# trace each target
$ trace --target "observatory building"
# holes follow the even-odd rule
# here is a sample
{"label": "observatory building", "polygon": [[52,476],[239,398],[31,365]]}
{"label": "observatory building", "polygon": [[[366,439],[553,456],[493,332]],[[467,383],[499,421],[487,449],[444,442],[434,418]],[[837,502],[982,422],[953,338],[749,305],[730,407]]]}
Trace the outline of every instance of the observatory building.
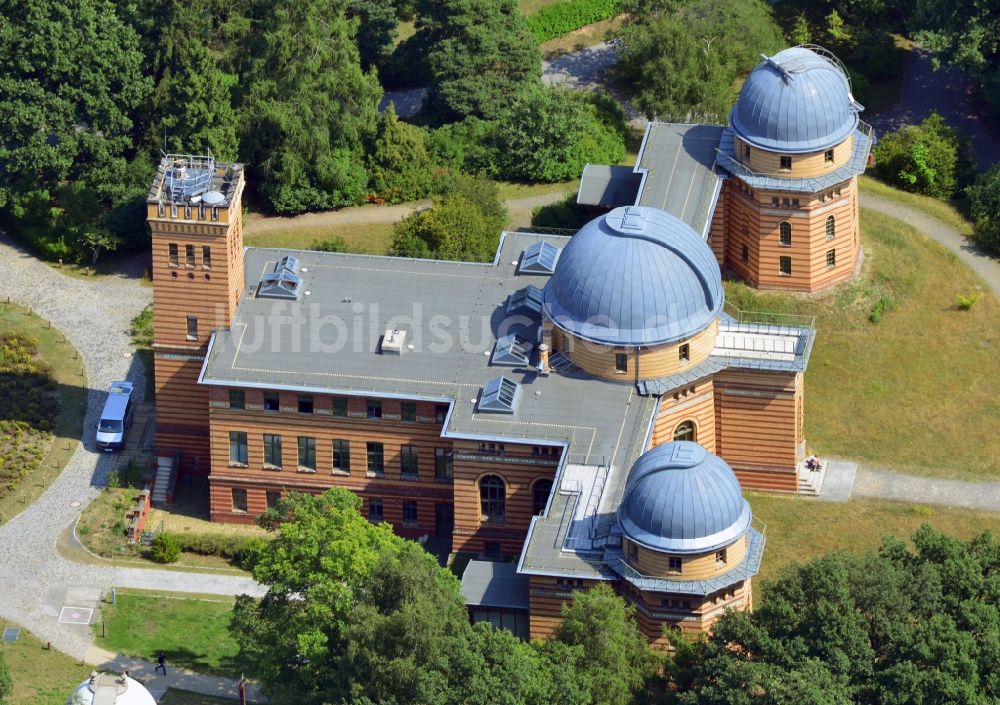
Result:
{"label": "observatory building", "polygon": [[708,241],[721,267],[757,288],[820,291],[856,275],[861,260],[857,178],[868,165],[873,139],[872,128],[858,119],[863,107],[854,100],[846,68],[828,51],[815,46],[796,46],[766,58],[748,75],[726,126],[649,123],[635,167],[586,166],[577,202],[597,208],[634,204],[655,206],[681,217]]}
{"label": "observatory building", "polygon": [[129,676],[127,672],[121,675],[94,672],[89,679],[85,681],[77,687],[67,700],[67,705],[156,705],[156,701],[147,689],[139,682]]}
{"label": "observatory building", "polygon": [[[166,156],[155,175],[147,204],[153,242],[154,349],[161,484],[185,474],[207,478],[212,520],[249,523],[289,492],[318,493],[336,485],[356,492],[370,521],[389,522],[400,535],[430,539],[474,556],[462,580],[471,616],[535,638],[551,633],[575,591],[605,581],[636,607],[639,623],[651,642],[663,643],[666,628],[703,632],[726,609],[748,609],[765,542],[740,488],[796,492],[802,481],[804,379],[815,335],[811,318],[743,313],[726,303],[720,271],[748,248],[746,277],[755,283],[817,288],[852,274],[857,256],[855,170],[869,149],[852,100],[836,115],[811,98],[815,87],[834,101],[851,98],[846,81],[831,57],[800,47],[764,61],[751,77],[728,127],[652,125],[635,170],[589,168],[580,191],[605,207],[574,236],[506,231],[493,262],[473,263],[244,247],[242,233],[243,167],[196,156]],[[795,115],[781,91],[800,97],[809,126],[788,127]],[[823,247],[839,252],[833,268],[811,264]],[[793,224],[791,246],[779,240],[785,222]],[[792,275],[782,275],[780,257],[793,257]],[[836,219],[831,240],[824,229],[831,214]]]}

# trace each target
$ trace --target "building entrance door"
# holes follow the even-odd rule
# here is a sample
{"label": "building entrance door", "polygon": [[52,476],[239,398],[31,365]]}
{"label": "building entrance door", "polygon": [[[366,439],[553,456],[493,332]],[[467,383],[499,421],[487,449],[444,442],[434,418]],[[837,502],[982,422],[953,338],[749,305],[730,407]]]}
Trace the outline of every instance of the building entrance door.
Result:
{"label": "building entrance door", "polygon": [[452,504],[439,503],[435,505],[435,531],[437,536],[441,537],[446,536],[450,536],[454,528],[454,513]]}

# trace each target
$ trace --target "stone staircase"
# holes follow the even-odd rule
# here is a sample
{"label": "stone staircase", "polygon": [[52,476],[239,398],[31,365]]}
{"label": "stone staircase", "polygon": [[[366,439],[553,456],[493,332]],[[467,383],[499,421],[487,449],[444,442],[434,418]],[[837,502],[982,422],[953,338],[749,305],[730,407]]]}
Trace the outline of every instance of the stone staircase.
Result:
{"label": "stone staircase", "polygon": [[178,459],[176,455],[157,455],[156,460],[156,471],[151,500],[154,507],[172,503],[176,486]]}
{"label": "stone staircase", "polygon": [[806,468],[805,462],[799,463],[798,468],[798,487],[797,492],[799,495],[816,497],[820,496],[820,494],[827,468],[828,461],[820,459],[821,469],[818,471],[812,471]]}

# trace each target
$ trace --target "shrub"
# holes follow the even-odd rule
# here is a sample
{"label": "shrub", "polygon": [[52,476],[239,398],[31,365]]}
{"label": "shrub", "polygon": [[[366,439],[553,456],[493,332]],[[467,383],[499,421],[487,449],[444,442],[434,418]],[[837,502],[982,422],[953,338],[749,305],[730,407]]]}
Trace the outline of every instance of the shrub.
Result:
{"label": "shrub", "polygon": [[618,0],[560,0],[557,2],[543,7],[527,18],[528,29],[538,42],[544,42],[569,33],[587,25],[611,18],[617,13]]}
{"label": "shrub", "polygon": [[568,229],[577,230],[594,217],[585,207],[579,205],[576,201],[578,194],[574,193],[555,203],[537,208],[533,210],[531,223],[533,227]]}
{"label": "shrub", "polygon": [[348,247],[346,240],[341,236],[334,236],[333,238],[325,240],[315,240],[310,244],[310,249],[314,251],[327,252],[343,252],[347,251]]}
{"label": "shrub", "polygon": [[934,113],[917,126],[908,126],[884,136],[876,146],[874,151],[876,162],[875,173],[881,180],[905,190],[941,198],[950,198],[971,181],[975,173],[975,166],[968,138],[947,125],[938,113]]}
{"label": "shrub", "polygon": [[432,168],[426,145],[426,137],[423,129],[398,120],[394,107],[391,103],[387,111],[380,116],[379,127],[372,152],[369,157],[370,188],[388,203],[399,203],[424,198],[430,194],[433,183]]}
{"label": "shrub", "polygon": [[263,539],[253,536],[209,534],[180,534],[175,537],[181,550],[202,555],[215,556],[237,561],[242,559],[251,548],[259,544]]}
{"label": "shrub", "polygon": [[150,556],[155,562],[166,564],[175,562],[179,559],[181,552],[181,543],[177,536],[166,533],[160,533],[155,538],[150,548]]}
{"label": "shrub", "polygon": [[958,294],[957,299],[957,306],[959,310],[966,311],[970,310],[978,300],[978,296],[970,293],[971,294],[965,295]]}
{"label": "shrub", "polygon": [[975,226],[975,238],[982,247],[994,253],[1000,252],[1000,165],[996,165],[978,178],[974,186],[970,187],[967,192],[969,199],[970,210]]}

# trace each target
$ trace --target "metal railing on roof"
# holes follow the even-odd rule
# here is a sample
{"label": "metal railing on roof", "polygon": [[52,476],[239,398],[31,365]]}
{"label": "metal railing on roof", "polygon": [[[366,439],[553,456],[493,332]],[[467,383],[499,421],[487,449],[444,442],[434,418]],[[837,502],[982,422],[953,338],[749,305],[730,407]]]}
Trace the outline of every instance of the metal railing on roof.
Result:
{"label": "metal railing on roof", "polygon": [[[803,177],[781,176],[756,172],[745,165],[733,154],[728,153],[721,146],[716,148],[716,164],[722,168],[746,180],[751,179],[763,180],[765,183],[763,187],[780,189],[784,185],[790,182],[815,182],[818,190],[826,187],[819,184],[825,177]],[[873,145],[874,130],[872,126],[860,120],[856,129],[866,137],[864,151],[860,158],[863,163],[867,163],[869,153]],[[849,161],[840,167],[841,169],[859,159],[858,155],[854,155]]]}
{"label": "metal railing on roof", "polygon": [[546,235],[569,236],[574,236],[580,229],[574,229],[551,227],[524,226],[518,228],[512,232],[524,234]]}
{"label": "metal railing on roof", "polygon": [[212,155],[166,154],[164,158],[166,169],[164,174],[165,184],[170,194],[171,202],[182,202],[202,193],[207,190],[215,171],[215,160]]}
{"label": "metal railing on roof", "polygon": [[[806,43],[798,45],[793,48],[803,48],[811,51],[832,63],[844,76],[848,84],[851,89],[851,77],[846,67],[843,63],[833,52],[826,48],[815,44]],[[781,65],[788,70],[794,73],[798,67],[797,60],[793,59]]]}
{"label": "metal railing on roof", "polygon": [[757,311],[743,311],[727,300],[723,306],[724,313],[741,326],[747,326],[746,332],[757,332],[749,328],[753,326],[765,326],[786,329],[806,329],[810,331],[815,330],[815,316],[800,314],[792,314]]}

